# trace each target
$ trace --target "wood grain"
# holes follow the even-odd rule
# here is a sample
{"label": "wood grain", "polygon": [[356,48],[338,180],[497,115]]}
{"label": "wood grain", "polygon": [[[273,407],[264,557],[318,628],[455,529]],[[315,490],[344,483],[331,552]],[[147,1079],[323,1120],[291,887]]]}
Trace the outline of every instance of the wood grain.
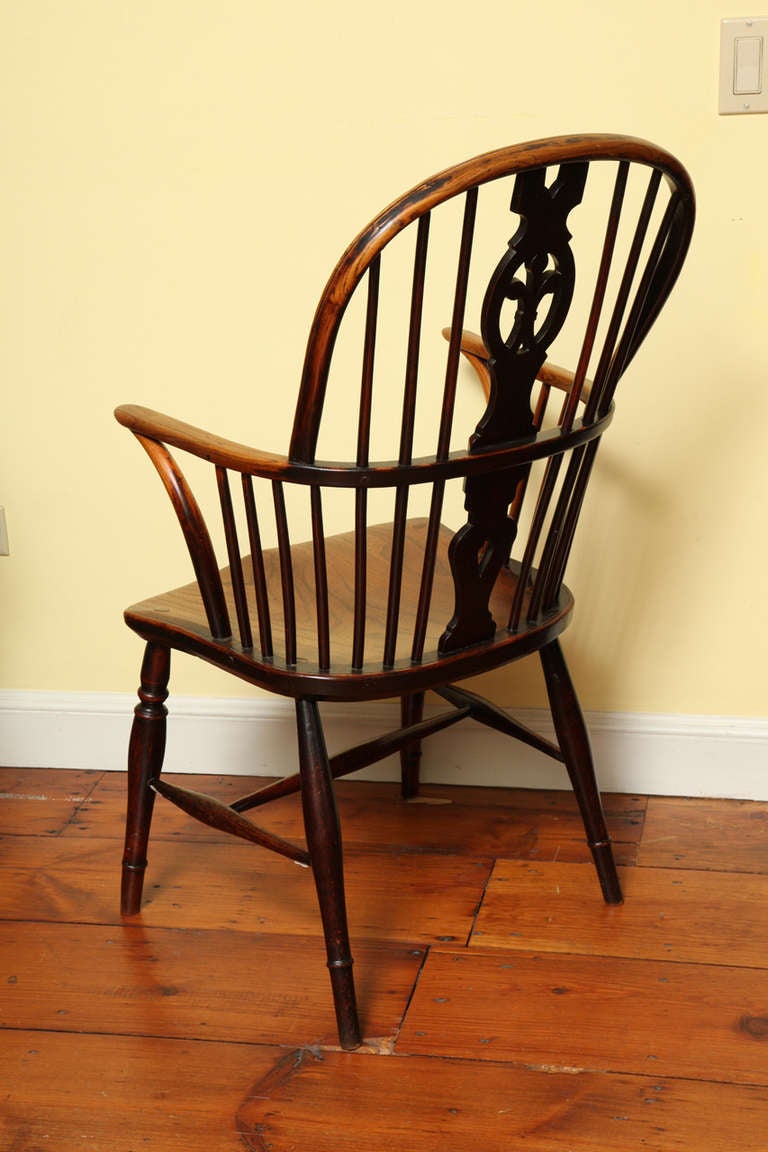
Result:
{"label": "wood grain", "polygon": [[[550,860],[586,861],[590,859],[576,802],[571,791],[553,791],[424,785],[416,801],[402,801],[396,784],[342,779],[335,786],[345,848],[361,851],[389,851]],[[123,773],[107,773],[62,834],[67,837],[122,837],[127,782]],[[634,863],[643,826],[647,798],[632,795],[608,794],[602,798],[619,863]],[[155,842],[165,839],[222,842],[221,834],[200,824],[160,799],[156,804],[150,847],[150,870]],[[170,779],[184,786],[196,787],[228,803],[270,781],[264,777],[203,777],[175,774]],[[289,797],[273,802],[257,815],[270,831],[299,843],[304,835],[299,797]]]}
{"label": "wood grain", "polygon": [[73,771],[65,772],[43,769],[21,769],[3,768],[0,790],[0,835],[12,835],[18,833],[48,835],[60,833],[70,825],[101,779],[102,773],[90,771]]}
{"label": "wood grain", "polygon": [[[93,790],[79,806],[72,820],[63,831],[62,835],[68,837],[85,837],[116,838],[122,845],[127,795],[127,775],[123,772],[105,772]],[[215,774],[200,776],[174,772],[168,778],[182,786],[197,787],[228,804],[246,793],[274,781],[274,777],[260,776],[221,776]],[[202,825],[168,803],[158,800],[152,830],[152,845],[156,839],[176,838],[221,841],[221,833]],[[293,826],[300,836],[301,824],[300,810],[297,804],[291,804],[296,817]],[[291,805],[290,801],[276,801],[275,808],[287,803]],[[170,716],[169,727],[174,719]]]}
{"label": "wood grain", "polygon": [[[171,502],[194,571],[194,582],[126,608],[123,620],[146,643],[128,751],[129,796],[122,867],[121,910],[132,917],[141,907],[155,792],[211,827],[257,843],[313,869],[342,1047],[353,1051],[360,1043],[344,887],[342,839],[318,702],[419,699],[431,688],[453,700],[456,683],[539,653],[545,677],[557,746],[513,725],[490,700],[461,704],[462,715],[543,751],[567,768],[605,901],[619,904],[621,891],[582,713],[558,639],[569,623],[575,602],[564,578],[598,444],[612,420],[617,386],[669,297],[685,260],[695,218],[693,187],[681,163],[649,142],[613,135],[570,136],[497,150],[459,164],[419,184],[384,209],[342,254],[319,300],[309,332],[288,455],[278,457],[216,436],[145,407],[121,406],[114,414],[146,451]],[[306,847],[299,847],[213,799],[162,780],[171,651],[194,656],[241,680],[295,701]],[[395,239],[385,263],[413,248],[409,320],[401,328],[405,371],[400,402],[375,359],[377,332],[391,305],[406,303],[389,272],[381,279],[382,251]],[[479,319],[490,388],[482,419],[466,422],[456,405],[463,329]],[[401,749],[407,768],[404,792],[415,795],[421,730],[408,725],[384,741],[359,744],[337,768],[369,765]],[[425,299],[451,285],[442,305],[451,326],[444,371],[426,370],[422,332]],[[550,387],[536,379],[564,328],[570,348],[580,348],[569,390],[547,417]],[[343,316],[345,348],[363,353],[343,409],[325,411],[328,378],[351,377],[332,363]],[[209,522],[172,448],[213,466],[220,504]],[[522,854],[505,821],[481,852],[508,857]],[[316,458],[329,422],[335,444],[351,436],[336,462]],[[460,481],[465,517],[453,524],[447,485]],[[427,455],[415,436],[422,412],[432,413]],[[391,523],[381,523],[371,494],[392,499]],[[351,495],[343,521],[326,513],[343,493]],[[309,499],[309,524],[299,527],[294,500]],[[265,549],[259,524],[267,515],[277,544]],[[351,303],[359,288],[367,293],[363,328],[352,329],[364,315]],[[587,402],[578,411],[590,362],[595,368]],[[446,259],[456,272],[448,282],[437,269]],[[373,415],[387,402],[387,429]],[[497,180],[501,205],[484,191]],[[644,193],[625,196],[630,178]],[[562,858],[559,836],[551,859]],[[225,549],[213,548],[223,529]]]}
{"label": "wood grain", "polygon": [[[607,797],[610,824],[640,861],[661,861],[660,836],[674,837],[671,864],[622,868],[626,904],[606,910],[579,845],[580,827],[569,794],[427,787],[425,804],[403,804],[392,785],[342,781],[340,788],[353,923],[366,929],[354,953],[368,1048],[352,1055],[339,1053],[310,876],[293,864],[195,826],[169,805],[158,805],[144,918],[121,925],[116,917],[125,779],[122,775],[0,771],[10,833],[0,839],[0,1146],[14,1152],[136,1152],[145,1147],[163,1152],[354,1150],[370,1145],[399,1151],[559,1152],[765,1152],[768,1127],[768,1004],[764,939],[764,804]],[[229,801],[251,788],[252,779],[185,778]],[[272,809],[282,834],[300,832],[301,815],[293,799]],[[439,940],[464,930],[478,901],[478,931],[468,949]],[[498,857],[488,891],[489,846],[517,846],[519,858]],[[433,945],[422,972],[420,951],[427,940]]]}
{"label": "wood grain", "polygon": [[768,803],[734,800],[685,799],[668,797],[652,797],[649,801],[647,821],[640,863],[648,867],[682,867],[768,874]]}
{"label": "wood grain", "polygon": [[[1,1018],[6,1028],[160,1036],[258,1043],[335,1043],[336,1030],[321,939],[207,930],[154,929],[136,925],[116,927],[30,923],[20,937],[16,923],[0,923],[0,970],[3,974]],[[366,1036],[394,1036],[401,1020],[422,958],[419,950],[385,945],[359,945],[357,977]]]}
{"label": "wood grain", "polygon": [[[244,1103],[239,1114],[246,1143],[252,1151],[289,1152],[300,1148],[318,1152],[356,1152],[367,1145],[395,1152],[445,1152],[445,1148],[502,1152],[525,1148],[527,1152],[688,1152],[694,1149],[710,1152],[763,1152],[766,1146],[763,1126],[768,1105],[768,1092],[763,1088],[690,1082],[659,1077],[544,1073],[490,1063],[420,1057],[376,1059],[366,1055],[294,1053],[260,1087],[263,1093]],[[344,1122],[328,1123],[324,1117],[342,1117]]]}
{"label": "wood grain", "polygon": [[238,1107],[281,1056],[278,1048],[121,1036],[1,1030],[0,1035],[0,1074],[3,1084],[3,1103],[0,1113],[0,1146],[8,1152],[84,1152],[136,1152],[140,1149],[174,1152],[243,1150],[236,1117]]}
{"label": "wood grain", "polygon": [[474,946],[623,957],[719,963],[723,954],[722,925],[729,924],[728,965],[760,968],[768,955],[768,876],[651,868],[621,868],[624,905],[608,906],[596,899],[596,881],[588,865],[540,863],[498,860],[495,866],[471,940]]}
{"label": "wood grain", "polygon": [[397,1046],[397,1052],[507,1061],[541,1069],[575,1069],[715,1080],[730,1083],[768,1084],[768,992],[764,971],[731,967],[527,953],[510,954],[433,950],[427,959]]}
{"label": "wood grain", "polygon": [[[155,927],[198,928],[316,937],[322,934],[314,885],[309,871],[245,843],[171,842],[159,838],[153,845],[150,874],[140,923]],[[355,937],[415,943],[466,942],[491,869],[490,859],[402,853],[362,853],[349,851],[345,865],[350,921]],[[115,840],[14,837],[0,845],[0,882],[4,888],[0,919],[25,920],[33,908],[35,920],[120,924],[118,894],[114,873],[120,862],[119,845]]]}

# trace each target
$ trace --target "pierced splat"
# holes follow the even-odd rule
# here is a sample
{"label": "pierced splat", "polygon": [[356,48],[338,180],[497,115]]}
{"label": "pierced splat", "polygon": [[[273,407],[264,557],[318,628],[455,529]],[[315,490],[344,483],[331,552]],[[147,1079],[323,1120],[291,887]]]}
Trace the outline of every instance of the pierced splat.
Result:
{"label": "pierced splat", "polygon": [[[399,752],[405,797],[417,795],[421,741],[469,718],[564,763],[575,791],[605,901],[622,899],[581,712],[558,642],[573,612],[573,597],[562,581],[595,450],[611,418],[614,392],[623,372],[661,309],[682,266],[693,223],[693,190],[676,158],[643,141],[605,135],[562,138],[499,149],[440,172],[388,206],[349,244],[323,292],[311,327],[288,456],[251,448],[142,407],[122,406],[116,415],[147,450],[174,505],[197,582],[131,606],[124,619],[147,646],[129,752],[123,913],[138,913],[156,792],[199,821],[311,867],[316,885],[341,1048],[354,1049],[362,1039],[354,992],[344,890],[342,837],[333,792],[333,781]],[[191,792],[161,777],[171,650],[194,656],[252,685],[295,701],[297,771],[229,804]],[[535,653],[540,655],[557,739],[545,740],[458,683]],[[356,703],[400,697],[400,727],[328,755],[318,702]],[[487,388],[487,408],[465,452],[452,450],[460,355],[468,355]],[[273,800],[300,792],[307,846],[289,844],[245,816]],[[399,430],[394,418],[389,356],[397,350],[390,318],[404,315],[402,261],[412,262],[412,285],[403,361],[405,374]],[[211,534],[176,454],[213,466],[223,532]],[[468,289],[479,259],[473,238],[490,235],[502,236],[488,272],[479,336],[463,328],[475,296]],[[568,333],[582,349],[570,369],[546,363],[578,287],[581,330]],[[422,355],[422,326],[429,317],[450,324],[441,402],[431,354]],[[316,460],[321,422],[347,421],[352,460]],[[596,213],[583,211],[584,245],[577,284],[567,222],[586,191],[597,193]],[[446,496],[463,479],[466,524],[457,535],[442,522]],[[514,176],[515,226],[485,185]],[[414,429],[435,412],[433,454],[414,454]],[[567,393],[558,428],[541,430],[550,389]],[[342,390],[351,380],[359,401],[323,408],[330,379]],[[541,483],[526,495],[531,516],[519,513],[534,460],[541,466]],[[432,689],[445,699],[448,709],[423,716],[424,694]],[[340,362],[331,363],[343,319],[351,325]],[[329,535],[323,509],[330,500],[339,528]],[[433,306],[453,289],[449,311],[434,317]],[[376,522],[391,496],[393,523]],[[612,184],[587,180],[598,164]],[[310,513],[312,539],[304,540],[304,509]],[[359,374],[351,367],[355,346],[361,351]],[[221,535],[227,567],[213,544]],[[419,515],[408,502],[418,488]],[[535,377],[542,384],[531,412]]]}
{"label": "pierced splat", "polygon": [[[535,433],[531,402],[532,387],[550,346],[564,323],[574,293],[575,269],[567,223],[569,212],[582,201],[588,169],[587,162],[560,166],[557,179],[547,188],[544,169],[523,173],[516,178],[510,209],[520,215],[520,225],[490,280],[482,308],[482,336],[489,354],[490,392],[487,408],[469,444],[473,454]],[[455,588],[455,613],[439,642],[442,654],[491,639],[497,627],[487,603],[501,567],[508,562],[517,527],[507,510],[526,483],[529,466],[500,473],[468,478],[464,489],[468,523],[454,536],[449,553]],[[505,336],[505,317],[510,303],[515,305],[514,317]]]}

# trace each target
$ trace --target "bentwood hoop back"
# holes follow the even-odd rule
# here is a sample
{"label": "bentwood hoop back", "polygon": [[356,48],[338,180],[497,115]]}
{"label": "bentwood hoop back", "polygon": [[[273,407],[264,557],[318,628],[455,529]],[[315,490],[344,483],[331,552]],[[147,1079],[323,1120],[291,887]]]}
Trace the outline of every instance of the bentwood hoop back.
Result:
{"label": "bentwood hoop back", "polygon": [[[193,566],[195,582],[129,608],[125,621],[147,643],[129,752],[129,793],[123,877],[123,912],[138,913],[155,793],[206,823],[312,867],[319,897],[341,1045],[353,1049],[360,1041],[345,907],[341,839],[332,781],[399,751],[406,799],[417,792],[422,739],[467,717],[509,735],[564,763],[575,790],[605,900],[618,903],[621,895],[581,712],[558,640],[573,614],[573,596],[562,581],[600,439],[613,417],[616,388],[677,280],[693,230],[694,196],[685,170],[671,155],[645,142],[616,135],[556,138],[502,149],[450,168],[412,190],[379,215],[347,248],[321,296],[309,337],[289,451],[285,457],[235,443],[142,407],[122,406],[115,414],[148,451],[176,511]],[[227,806],[161,778],[171,649],[194,655],[262,689],[295,699],[299,771]],[[536,652],[542,661],[557,739],[553,744],[458,682]],[[401,728],[328,758],[318,702],[366,700],[400,698]],[[291,844],[261,828],[245,814],[270,800],[301,790],[307,846]],[[175,456],[188,453],[210,463],[218,498],[212,527]],[[424,713],[428,689],[449,706]],[[218,558],[213,541],[220,532],[226,556]]]}

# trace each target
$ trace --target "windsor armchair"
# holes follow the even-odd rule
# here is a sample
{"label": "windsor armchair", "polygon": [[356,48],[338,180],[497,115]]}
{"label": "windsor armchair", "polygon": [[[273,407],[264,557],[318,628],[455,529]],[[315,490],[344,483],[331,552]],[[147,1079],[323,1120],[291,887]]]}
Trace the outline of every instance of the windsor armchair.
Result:
{"label": "windsor armchair", "polygon": [[[621,893],[580,708],[558,640],[573,612],[573,597],[563,581],[580,509],[601,438],[612,418],[616,387],[667,298],[683,263],[693,224],[693,194],[686,172],[672,156],[641,140],[600,135],[555,139],[502,149],[458,165],[416,187],[376,217],[343,254],[320,299],[310,332],[288,455],[275,455],[231,442],[145,408],[125,405],[115,414],[146,449],[173,503],[194,568],[194,583],[128,608],[124,618],[146,645],[130,746],[122,909],[127,916],[139,911],[154,798],[158,793],[202,821],[312,867],[320,904],[340,1042],[345,1049],[361,1043],[345,909],[341,840],[332,780],[399,751],[405,797],[417,793],[422,739],[467,717],[523,741],[566,765],[579,805],[605,901],[620,902]],[[226,805],[161,778],[171,649],[192,654],[262,689],[294,698],[298,739],[298,773]],[[558,743],[544,739],[459,682],[537,652],[543,668]],[[400,698],[400,729],[328,758],[318,701],[362,701]],[[203,510],[171,450],[196,456],[212,465],[227,566],[221,568]],[[301,793],[307,847],[270,835],[245,814],[295,790]],[[463,355],[485,384],[487,403],[466,426]],[[425,717],[424,696],[430,689],[448,708]],[[563,370],[547,360],[555,344],[572,367]]]}

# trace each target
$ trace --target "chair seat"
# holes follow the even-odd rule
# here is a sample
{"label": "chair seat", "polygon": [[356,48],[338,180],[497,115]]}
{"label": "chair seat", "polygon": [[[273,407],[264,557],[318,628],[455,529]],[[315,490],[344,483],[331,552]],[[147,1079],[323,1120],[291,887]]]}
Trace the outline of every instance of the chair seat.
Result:
{"label": "chair seat", "polygon": [[[622,896],[581,709],[558,639],[569,621],[574,601],[563,581],[598,447],[613,414],[616,389],[676,282],[690,239],[694,213],[693,189],[680,162],[656,146],[626,137],[577,135],[498,149],[439,172],[390,204],[347,246],[322,292],[308,335],[290,441],[285,455],[229,440],[147,407],[124,405],[116,414],[150,456],[178,519],[198,582],[132,606],[125,620],[146,642],[129,749],[129,780],[121,906],[127,917],[139,912],[156,793],[207,825],[311,866],[318,896],[340,1046],[351,1051],[362,1042],[347,921],[341,832],[333,781],[399,753],[403,798],[417,796],[423,740],[465,720],[513,738],[563,764],[572,782],[605,901],[616,905]],[[263,689],[294,698],[298,771],[228,805],[162,778],[172,648],[197,656]],[[544,738],[460,682],[534,653],[540,658],[556,740]],[[328,756],[319,701],[371,701],[399,696],[399,726]],[[288,843],[245,815],[292,792],[300,792],[307,848]],[[462,355],[480,379],[487,402],[478,423],[463,400]],[[195,471],[213,469],[219,508],[206,490],[205,515],[185,469],[191,458]],[[462,527],[440,527],[441,510],[453,508],[462,485]],[[219,570],[208,520],[223,537],[230,569]],[[425,715],[425,691],[436,692],[448,706]],[[369,526],[369,516],[390,507],[393,523]],[[293,530],[308,521],[310,542],[295,544]],[[337,517],[346,534],[328,537],[326,527]],[[333,459],[318,459],[318,445],[333,445]],[[280,547],[263,552],[265,528]],[[430,509],[428,519],[407,519],[417,509]],[[266,413],[271,382],[260,391]],[[571,368],[554,367],[562,352]]]}
{"label": "chair seat", "polygon": [[[131,606],[124,615],[129,626],[146,640],[154,640],[201,657],[254,684],[294,697],[310,694],[319,699],[363,699],[399,695],[475,674],[535,651],[559,635],[567,625],[574,599],[564,586],[556,606],[534,622],[522,623],[515,633],[508,632],[506,623],[517,586],[516,564],[502,569],[489,602],[498,629],[492,640],[446,655],[438,655],[439,640],[454,612],[454,587],[447,552],[455,531],[443,525],[440,529],[430,614],[422,660],[413,662],[411,654],[428,520],[415,518],[407,524],[396,655],[392,667],[383,666],[387,616],[387,585],[391,564],[393,524],[369,526],[367,537],[366,663],[356,672],[352,668],[355,538],[352,532],[327,537],[325,543],[329,583],[329,618],[332,641],[330,670],[320,670],[316,629],[314,559],[311,541],[292,546],[291,552],[296,603],[297,661],[294,666],[286,662],[279,554],[277,548],[263,551],[267,588],[271,590],[270,606],[274,651],[271,659],[262,656],[256,619],[254,581],[249,557],[244,560],[245,583],[254,625],[254,647],[245,649],[237,638],[213,639],[196,581]],[[231,619],[235,618],[234,598],[229,568],[220,572]],[[526,619],[526,590],[522,620]]]}

